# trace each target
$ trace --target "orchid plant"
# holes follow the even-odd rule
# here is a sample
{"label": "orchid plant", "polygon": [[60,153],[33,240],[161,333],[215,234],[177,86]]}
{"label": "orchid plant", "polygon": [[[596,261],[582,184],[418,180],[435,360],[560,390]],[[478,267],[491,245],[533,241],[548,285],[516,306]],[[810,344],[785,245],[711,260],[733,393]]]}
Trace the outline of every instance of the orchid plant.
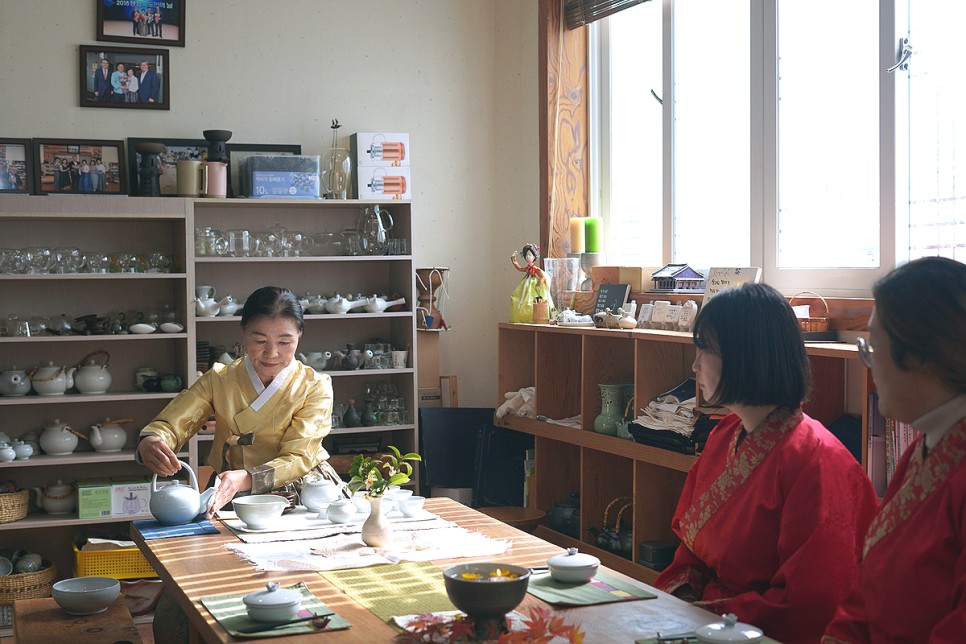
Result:
{"label": "orchid plant", "polygon": [[380,455],[374,458],[364,454],[358,454],[354,458],[349,471],[351,477],[348,486],[351,491],[365,490],[368,497],[382,497],[390,486],[396,486],[408,483],[413,472],[413,468],[410,462],[421,461],[420,455],[416,453],[402,454],[396,447],[389,445],[390,453]]}

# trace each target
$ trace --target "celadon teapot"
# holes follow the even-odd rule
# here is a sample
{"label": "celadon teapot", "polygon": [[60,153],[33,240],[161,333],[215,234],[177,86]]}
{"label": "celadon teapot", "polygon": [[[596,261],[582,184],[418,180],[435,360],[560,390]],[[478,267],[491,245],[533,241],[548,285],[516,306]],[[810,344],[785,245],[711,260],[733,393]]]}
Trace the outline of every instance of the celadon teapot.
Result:
{"label": "celadon teapot", "polygon": [[162,488],[157,488],[157,473],[152,476],[149,509],[154,518],[163,524],[174,525],[189,523],[197,516],[206,513],[216,488],[210,488],[200,495],[195,473],[185,462],[179,461],[181,468],[188,471],[191,485],[186,485],[176,481]]}
{"label": "celadon teapot", "polygon": [[341,498],[346,498],[343,493],[347,483],[342,482],[338,484],[332,481],[319,476],[306,475],[302,482],[302,489],[300,493],[300,502],[311,512],[324,512],[327,505]]}
{"label": "celadon teapot", "polygon": [[300,361],[310,367],[318,371],[324,370],[332,356],[331,352],[326,351],[324,352],[309,352],[308,354],[298,353],[297,356]]}
{"label": "celadon teapot", "polygon": [[36,504],[50,514],[68,514],[74,511],[76,504],[76,496],[73,485],[64,483],[59,479],[56,484],[49,484],[43,488],[37,487],[33,488],[36,494]]}
{"label": "celadon teapot", "polygon": [[107,417],[104,422],[96,424],[91,426],[91,432],[89,436],[89,442],[96,452],[118,452],[127,444],[127,433],[121,425],[121,423],[128,422],[133,422],[133,419],[127,419],[113,420]]}
{"label": "celadon teapot", "polygon": [[217,316],[220,310],[220,306],[219,301],[209,297],[195,299],[196,311],[196,315],[200,317],[213,317]]}
{"label": "celadon teapot", "polygon": [[[74,375],[74,383],[79,392],[83,394],[105,394],[112,383],[112,377],[108,369],[110,357],[106,351],[98,350],[87,355],[81,362]],[[99,355],[104,357],[104,364],[99,364],[94,358]]]}
{"label": "celadon teapot", "polygon": [[354,300],[347,299],[336,293],[336,296],[326,301],[326,310],[332,314],[344,314],[355,308],[363,306],[368,302],[365,298],[358,298]]}
{"label": "celadon teapot", "polygon": [[51,360],[46,366],[36,367],[28,373],[33,389],[40,395],[61,395],[74,386],[74,379],[75,367],[55,366]]}
{"label": "celadon teapot", "polygon": [[41,449],[48,455],[67,455],[72,453],[78,444],[78,437],[73,431],[70,426],[56,418],[52,423],[44,426],[44,430],[40,437],[39,441]]}
{"label": "celadon teapot", "polygon": [[31,382],[25,371],[17,369],[14,365],[10,370],[0,373],[0,395],[5,396],[23,396],[30,392],[31,388]]}

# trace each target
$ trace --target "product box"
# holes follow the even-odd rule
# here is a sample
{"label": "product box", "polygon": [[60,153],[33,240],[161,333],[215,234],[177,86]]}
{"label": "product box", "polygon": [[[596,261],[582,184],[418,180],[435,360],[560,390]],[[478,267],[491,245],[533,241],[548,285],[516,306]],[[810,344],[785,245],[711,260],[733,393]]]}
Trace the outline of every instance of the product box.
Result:
{"label": "product box", "polygon": [[357,198],[375,200],[389,199],[398,200],[407,200],[411,198],[411,189],[410,168],[403,166],[398,167],[358,167],[356,172],[357,180]]}
{"label": "product box", "polygon": [[355,167],[397,167],[410,165],[409,133],[355,133],[350,136],[350,153],[355,162]]}
{"label": "product box", "polygon": [[112,482],[106,478],[94,479],[79,480],[77,484],[78,502],[78,518],[85,519],[107,518],[112,516]]}
{"label": "product box", "polygon": [[655,268],[633,266],[593,266],[591,272],[593,291],[597,290],[600,284],[629,284],[631,288],[631,293],[639,293],[650,289],[652,285],[651,275],[659,269]]}
{"label": "product box", "polygon": [[242,194],[255,198],[320,198],[320,157],[305,155],[252,155],[243,160],[243,169],[240,175],[240,187]]}
{"label": "product box", "polygon": [[418,390],[419,401],[418,402],[418,407],[442,407],[442,393],[440,387],[420,387]]}
{"label": "product box", "polygon": [[150,513],[149,508],[151,481],[148,476],[133,476],[129,477],[111,477],[111,515],[115,517],[121,517],[142,516]]}

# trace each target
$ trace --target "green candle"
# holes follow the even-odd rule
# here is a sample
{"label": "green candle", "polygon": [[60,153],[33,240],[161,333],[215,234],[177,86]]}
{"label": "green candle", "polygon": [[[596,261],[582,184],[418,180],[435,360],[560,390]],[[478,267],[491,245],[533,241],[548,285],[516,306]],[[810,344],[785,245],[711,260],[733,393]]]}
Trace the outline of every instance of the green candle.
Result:
{"label": "green candle", "polygon": [[586,217],[584,220],[585,231],[584,238],[584,252],[601,252],[602,219],[599,217]]}

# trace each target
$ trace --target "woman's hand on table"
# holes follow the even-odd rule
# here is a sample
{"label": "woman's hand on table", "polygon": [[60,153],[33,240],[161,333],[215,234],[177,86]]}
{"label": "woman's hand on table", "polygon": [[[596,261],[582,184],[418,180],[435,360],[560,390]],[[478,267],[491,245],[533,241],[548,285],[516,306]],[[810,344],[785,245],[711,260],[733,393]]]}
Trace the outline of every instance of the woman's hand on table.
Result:
{"label": "woman's hand on table", "polygon": [[139,443],[137,448],[143,463],[150,471],[159,476],[168,477],[176,474],[181,469],[182,465],[174,451],[158,436],[146,436]]}
{"label": "woman's hand on table", "polygon": [[251,474],[245,470],[230,470],[218,474],[214,487],[216,491],[214,495],[207,515],[211,516],[232,500],[237,493],[250,490],[252,485]]}

